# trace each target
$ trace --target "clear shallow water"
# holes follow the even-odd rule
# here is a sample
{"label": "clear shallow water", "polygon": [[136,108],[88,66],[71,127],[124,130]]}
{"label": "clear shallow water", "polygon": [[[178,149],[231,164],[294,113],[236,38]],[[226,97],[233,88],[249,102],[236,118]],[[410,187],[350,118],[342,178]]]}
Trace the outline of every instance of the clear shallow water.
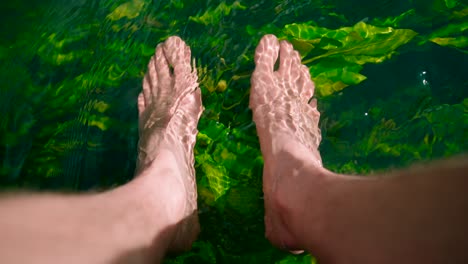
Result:
{"label": "clear shallow water", "polygon": [[[269,32],[292,41],[301,52],[316,81],[323,139],[321,151],[325,166],[336,171],[361,174],[407,165],[416,161],[450,156],[467,150],[467,43],[462,41],[466,26],[466,6],[456,1],[354,1],[259,1],[254,4],[244,1],[86,1],[13,1],[1,3],[0,53],[2,81],[0,85],[1,185],[4,189],[13,187],[54,190],[85,190],[106,188],[119,185],[132,178],[136,154],[137,130],[136,98],[147,63],[157,44],[171,35],[179,35],[190,45],[197,62],[205,110],[199,125],[200,132],[196,149],[196,163],[202,233],[192,252],[166,262],[185,263],[237,263],[244,261],[255,263],[309,263],[310,256],[291,257],[272,248],[263,237],[263,212],[261,194],[262,160],[248,105],[249,80],[253,67],[253,52],[261,36]],[[404,30],[386,35],[368,26]],[[300,36],[289,29],[298,24]],[[348,29],[363,21],[365,26]]]}

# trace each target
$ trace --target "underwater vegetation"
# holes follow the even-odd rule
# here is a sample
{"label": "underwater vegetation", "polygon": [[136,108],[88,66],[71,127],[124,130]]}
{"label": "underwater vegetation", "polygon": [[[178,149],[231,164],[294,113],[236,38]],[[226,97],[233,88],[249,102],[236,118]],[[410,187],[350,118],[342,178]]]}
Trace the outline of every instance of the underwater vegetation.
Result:
{"label": "underwater vegetation", "polygon": [[0,185],[2,189],[23,188],[42,190],[84,190],[109,188],[125,183],[133,177],[138,137],[136,98],[141,89],[141,82],[156,45],[172,35],[181,36],[191,48],[197,66],[205,111],[200,120],[195,155],[202,232],[192,251],[167,259],[165,263],[309,263],[316,261],[309,255],[290,255],[273,248],[264,237],[262,187],[261,179],[263,163],[248,101],[255,46],[264,34],[273,34],[292,43],[300,53],[315,82],[323,141],[320,148],[325,167],[338,172],[362,174],[406,166],[414,162],[451,156],[468,150],[468,6],[463,1],[453,0],[361,0],[215,1],[87,0],[67,1],[52,0],[48,1],[3,1],[0,5],[2,25],[7,25],[0,33]]}

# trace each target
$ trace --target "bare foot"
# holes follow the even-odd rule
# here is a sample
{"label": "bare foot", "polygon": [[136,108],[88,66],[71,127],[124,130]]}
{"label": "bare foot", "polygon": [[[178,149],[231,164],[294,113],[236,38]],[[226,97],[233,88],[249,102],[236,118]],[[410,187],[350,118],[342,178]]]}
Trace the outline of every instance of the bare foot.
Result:
{"label": "bare foot", "polygon": [[[318,124],[320,115],[317,109],[315,99],[309,103],[314,91],[314,86],[307,67],[301,64],[299,53],[293,49],[292,45],[286,41],[279,42],[274,35],[266,35],[261,40],[256,50],[255,59],[256,67],[251,79],[250,107],[253,112],[253,118],[255,122],[265,163],[263,175],[263,185],[265,201],[265,215],[266,235],[272,243],[279,247],[287,249],[300,249],[301,245],[285,219],[291,211],[298,209],[306,203],[302,194],[311,190],[304,190],[301,184],[303,180],[301,171],[304,167],[322,169],[321,157],[318,149],[321,139],[320,131]],[[279,56],[280,61],[278,70],[273,69]]]}
{"label": "bare foot", "polygon": [[[191,50],[179,37],[171,37],[164,42],[158,45],[156,49],[156,53],[151,59],[148,65],[148,71],[143,82],[143,89],[138,98],[139,120],[139,132],[140,136],[137,172],[143,177],[149,178],[154,192],[164,194],[160,202],[167,203],[171,221],[178,224],[176,234],[169,249],[173,251],[189,249],[199,230],[197,211],[197,194],[195,177],[193,149],[198,131],[197,124],[203,109],[201,101],[201,93],[198,87],[196,68],[191,66]],[[165,187],[161,185],[157,178],[167,177],[171,177]],[[153,217],[161,217],[159,214]]]}

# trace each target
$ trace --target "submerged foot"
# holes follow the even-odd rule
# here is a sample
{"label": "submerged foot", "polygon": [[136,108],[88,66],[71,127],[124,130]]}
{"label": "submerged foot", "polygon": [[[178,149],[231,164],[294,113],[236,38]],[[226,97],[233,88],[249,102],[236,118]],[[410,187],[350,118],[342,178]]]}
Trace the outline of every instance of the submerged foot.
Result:
{"label": "submerged foot", "polygon": [[167,201],[178,201],[170,212],[175,215],[172,219],[179,219],[184,222],[178,226],[174,240],[170,246],[170,250],[177,251],[189,248],[199,231],[197,211],[197,196],[195,176],[193,150],[196,138],[198,121],[203,110],[200,90],[198,86],[196,68],[191,66],[191,50],[179,37],[171,37],[164,42],[158,45],[156,49],[156,53],[151,59],[148,65],[148,69],[143,82],[143,89],[138,98],[139,120],[139,132],[140,136],[137,166],[137,173],[147,175],[143,177],[161,177],[161,168],[167,169],[171,175],[177,178],[175,186],[154,186],[154,193],[163,188],[171,188]]}
{"label": "submerged foot", "polygon": [[[298,246],[293,235],[284,224],[282,218],[287,210],[303,201],[295,197],[301,180],[298,176],[298,171],[307,164],[321,168],[322,164],[318,149],[321,139],[320,131],[318,124],[320,115],[317,109],[315,99],[310,101],[314,91],[314,87],[308,68],[301,64],[299,53],[293,49],[292,45],[286,41],[279,42],[274,35],[266,35],[261,40],[256,50],[255,59],[256,67],[251,80],[250,108],[253,112],[253,118],[256,124],[262,152],[265,162],[263,177],[263,184],[265,199],[265,213],[266,235],[273,243],[280,247],[290,249],[297,249]],[[275,64],[279,56],[279,69],[275,71]]]}
{"label": "submerged foot", "polygon": [[[321,140],[321,135],[318,126],[320,114],[317,110],[315,98],[309,102],[314,92],[314,85],[310,76],[309,70],[306,66],[301,64],[301,60],[298,52],[294,50],[291,44],[286,41],[279,43],[276,37],[272,35],[266,35],[258,45],[255,56],[256,67],[252,77],[252,87],[250,99],[250,108],[253,110],[254,118],[260,138],[267,138],[271,140],[278,134],[283,134],[293,140],[303,145],[315,153]],[[278,71],[273,70],[279,56],[280,61]],[[322,163],[319,154],[316,158],[318,163]]]}

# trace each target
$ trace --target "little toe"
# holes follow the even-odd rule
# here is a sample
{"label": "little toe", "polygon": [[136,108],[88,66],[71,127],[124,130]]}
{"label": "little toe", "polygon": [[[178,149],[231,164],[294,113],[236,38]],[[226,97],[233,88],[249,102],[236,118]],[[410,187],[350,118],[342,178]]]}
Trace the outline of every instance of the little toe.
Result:
{"label": "little toe", "polygon": [[275,64],[278,58],[279,49],[279,45],[278,40],[274,35],[269,34],[264,36],[260,41],[256,49],[255,56],[255,65],[256,63],[255,71],[266,72],[273,72]]}
{"label": "little toe", "polygon": [[317,110],[317,100],[316,98],[312,98],[310,101],[309,106],[310,104],[311,108],[315,110],[316,108]]}
{"label": "little toe", "polygon": [[197,105],[197,111],[196,120],[199,120],[204,110],[204,108],[202,104],[202,100],[201,91],[200,89],[196,89],[194,92],[195,102],[196,107]]}

